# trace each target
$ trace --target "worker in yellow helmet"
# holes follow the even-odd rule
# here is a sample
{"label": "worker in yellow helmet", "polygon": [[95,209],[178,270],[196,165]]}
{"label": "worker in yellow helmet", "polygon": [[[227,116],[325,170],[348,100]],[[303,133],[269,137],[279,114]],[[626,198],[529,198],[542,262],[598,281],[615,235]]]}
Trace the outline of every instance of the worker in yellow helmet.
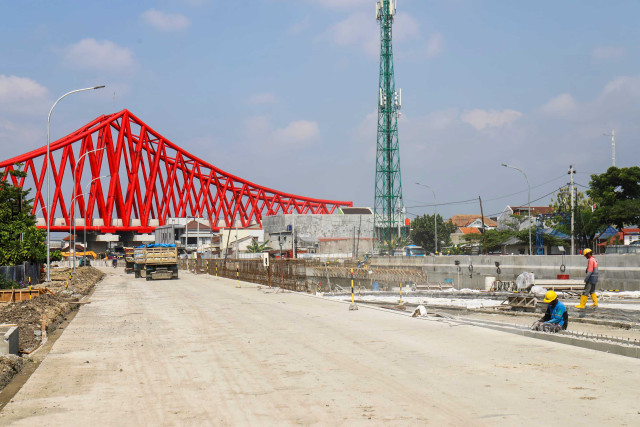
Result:
{"label": "worker in yellow helmet", "polygon": [[548,304],[545,315],[532,325],[532,329],[534,330],[546,332],[557,332],[561,330],[566,330],[568,325],[568,313],[565,306],[558,298],[556,293],[552,290],[545,293],[544,302]]}
{"label": "worker in yellow helmet", "polygon": [[574,306],[579,309],[584,309],[588,300],[588,297],[591,296],[593,303],[593,307],[598,307],[598,302],[596,292],[596,285],[598,281],[598,263],[596,259],[593,255],[591,249],[584,249],[583,254],[588,261],[586,276],[584,280],[585,286],[579,303],[581,304]]}

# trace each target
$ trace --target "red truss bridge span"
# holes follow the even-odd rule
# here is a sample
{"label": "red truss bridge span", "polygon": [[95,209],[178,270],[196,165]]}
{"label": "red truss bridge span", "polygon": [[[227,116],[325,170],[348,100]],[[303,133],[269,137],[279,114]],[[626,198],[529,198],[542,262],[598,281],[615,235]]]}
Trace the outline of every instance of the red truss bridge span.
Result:
{"label": "red truss bridge span", "polygon": [[[149,233],[172,217],[197,217],[208,219],[214,231],[221,228],[261,226],[263,216],[285,213],[314,214],[331,214],[341,206],[351,207],[353,202],[314,199],[286,193],[258,185],[225,172],[191,154],[162,136],[126,109],[117,113],[99,117],[76,131],[50,144],[51,210],[47,210],[46,146],[0,163],[0,172],[17,169],[16,163],[22,163],[27,176],[23,178],[8,176],[17,185],[35,190],[32,214],[42,218],[38,223],[39,227],[46,228],[46,221],[50,221],[52,231],[68,231],[71,219],[75,217],[77,226],[87,226],[87,230],[103,233],[132,232]],[[76,198],[73,204],[74,172]]]}

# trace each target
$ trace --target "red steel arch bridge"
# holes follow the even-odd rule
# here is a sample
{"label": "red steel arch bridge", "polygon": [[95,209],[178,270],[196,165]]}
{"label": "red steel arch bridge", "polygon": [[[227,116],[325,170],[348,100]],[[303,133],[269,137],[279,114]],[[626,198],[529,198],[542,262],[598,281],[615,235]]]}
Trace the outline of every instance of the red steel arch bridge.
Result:
{"label": "red steel arch bridge", "polygon": [[[6,172],[17,168],[19,162],[28,176],[21,178],[6,175],[16,185],[35,190],[32,214],[45,219],[39,222],[39,227],[46,228],[46,221],[50,221],[52,231],[68,231],[73,217],[86,220],[87,230],[102,233],[130,232],[149,233],[172,217],[197,217],[209,220],[214,231],[221,228],[261,226],[263,216],[285,213],[312,214],[332,214],[340,207],[352,207],[352,202],[315,199],[286,193],[261,186],[225,172],[191,154],[162,136],[126,109],[117,113],[99,117],[72,133],[50,144],[51,210],[47,210],[46,146],[0,163],[0,171]],[[76,200],[73,204],[74,172]]]}

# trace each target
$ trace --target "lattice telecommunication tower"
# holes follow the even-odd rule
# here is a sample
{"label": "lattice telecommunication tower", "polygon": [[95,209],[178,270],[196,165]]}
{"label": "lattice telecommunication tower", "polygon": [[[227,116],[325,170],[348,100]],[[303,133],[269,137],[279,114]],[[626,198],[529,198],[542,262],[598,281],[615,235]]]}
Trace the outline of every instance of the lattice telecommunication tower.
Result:
{"label": "lattice telecommunication tower", "polygon": [[376,173],[375,183],[374,228],[378,242],[392,241],[403,234],[403,220],[405,212],[403,203],[397,122],[402,99],[402,90],[396,91],[395,84],[392,39],[392,29],[396,8],[396,0],[379,0],[376,4],[376,15],[380,25],[381,44],[380,57],[377,138]]}

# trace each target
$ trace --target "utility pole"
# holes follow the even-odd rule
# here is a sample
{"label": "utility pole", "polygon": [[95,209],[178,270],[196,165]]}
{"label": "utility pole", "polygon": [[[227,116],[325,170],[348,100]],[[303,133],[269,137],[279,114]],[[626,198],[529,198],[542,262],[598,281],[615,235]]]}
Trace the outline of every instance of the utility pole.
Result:
{"label": "utility pole", "polygon": [[398,136],[398,117],[401,106],[401,90],[396,91],[395,81],[392,40],[392,33],[393,23],[396,12],[396,0],[377,0],[376,5],[376,18],[380,24],[380,51],[379,74],[378,107],[376,165],[374,211],[374,231],[380,244],[393,240],[396,225],[400,230],[401,225],[395,222],[401,220],[400,211],[403,205]]}
{"label": "utility pole", "polygon": [[295,260],[297,256],[296,253],[296,238],[295,219],[295,213],[292,212],[292,256]]}
{"label": "utility pole", "polygon": [[485,228],[484,219],[483,208],[481,198],[479,195],[479,200],[481,212],[481,220],[483,241],[484,251],[486,255],[487,250],[486,249],[486,241]]}
{"label": "utility pole", "polygon": [[574,231],[574,220],[575,202],[574,193],[575,195],[574,188],[574,175],[576,171],[573,168],[571,164],[568,173],[570,176],[570,188],[571,196],[570,194],[571,212],[571,254],[573,255],[575,254]]}

